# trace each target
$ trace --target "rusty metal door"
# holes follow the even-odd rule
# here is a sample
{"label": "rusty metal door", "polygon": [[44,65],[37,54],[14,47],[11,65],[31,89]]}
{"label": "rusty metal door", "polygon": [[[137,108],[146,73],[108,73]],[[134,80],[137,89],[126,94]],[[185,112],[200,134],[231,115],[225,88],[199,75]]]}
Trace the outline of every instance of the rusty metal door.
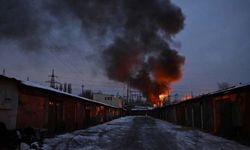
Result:
{"label": "rusty metal door", "polygon": [[60,102],[50,100],[49,102],[48,109],[48,126],[50,131],[55,132],[62,131],[64,127],[63,128],[62,108],[62,103]]}
{"label": "rusty metal door", "polygon": [[229,100],[223,100],[225,101],[220,101],[219,104],[219,134],[226,137],[231,137],[232,135],[233,124],[232,119],[232,102]]}

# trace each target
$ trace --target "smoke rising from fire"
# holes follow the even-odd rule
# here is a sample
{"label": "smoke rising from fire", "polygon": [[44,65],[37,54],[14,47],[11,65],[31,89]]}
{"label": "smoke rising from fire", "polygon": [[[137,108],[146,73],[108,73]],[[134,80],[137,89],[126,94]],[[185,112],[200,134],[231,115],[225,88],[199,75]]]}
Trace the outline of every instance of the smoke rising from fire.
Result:
{"label": "smoke rising from fire", "polygon": [[184,17],[180,8],[174,5],[168,0],[83,0],[38,0],[34,2],[30,0],[8,0],[10,1],[0,0],[0,40],[10,40],[16,42],[23,50],[36,50],[45,49],[49,47],[60,47],[67,50],[72,50],[69,45],[82,36],[66,36],[72,33],[76,23],[80,28],[79,32],[86,37],[96,50],[96,52],[102,59],[105,70],[109,79],[121,82],[129,82],[130,86],[141,90],[146,97],[153,103],[157,103],[160,94],[165,94],[170,88],[171,83],[180,79],[182,66],[184,63],[184,57],[179,55],[177,51],[169,46],[173,36],[184,28]]}
{"label": "smoke rising from fire", "polygon": [[103,54],[105,60],[107,73],[109,78],[115,80],[123,82],[128,82],[133,87],[141,90],[146,97],[153,103],[157,104],[159,100],[159,95],[164,94],[166,95],[170,89],[170,84],[175,81],[181,78],[181,69],[184,62],[184,57],[178,55],[177,50],[171,49],[168,43],[171,39],[172,35],[180,31],[183,27],[184,17],[180,9],[168,1],[157,1],[147,0],[143,1],[135,0],[125,1],[124,7],[126,19],[125,18],[124,25],[123,34],[115,39],[113,43],[108,48],[104,49]]}

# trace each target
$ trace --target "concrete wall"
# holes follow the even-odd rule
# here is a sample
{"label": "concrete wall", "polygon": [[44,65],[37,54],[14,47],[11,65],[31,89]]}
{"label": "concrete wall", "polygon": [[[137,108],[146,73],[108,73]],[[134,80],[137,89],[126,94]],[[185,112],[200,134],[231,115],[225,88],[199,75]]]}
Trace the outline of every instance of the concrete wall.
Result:
{"label": "concrete wall", "polygon": [[4,122],[8,130],[9,129],[15,129],[16,127],[17,110],[18,104],[18,89],[15,81],[13,79],[13,81],[8,79],[0,78],[0,122]]}

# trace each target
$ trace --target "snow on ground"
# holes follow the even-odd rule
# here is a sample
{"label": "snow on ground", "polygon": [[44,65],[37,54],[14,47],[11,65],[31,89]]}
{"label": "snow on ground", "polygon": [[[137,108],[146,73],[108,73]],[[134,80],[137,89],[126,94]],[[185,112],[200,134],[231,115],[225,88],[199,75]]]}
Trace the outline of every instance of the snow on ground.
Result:
{"label": "snow on ground", "polygon": [[56,136],[55,138],[44,140],[43,150],[69,150],[73,149],[90,150],[94,150],[105,149],[109,150],[124,149],[149,149],[147,150],[156,149],[169,149],[171,150],[176,149],[181,150],[192,149],[211,150],[218,149],[233,150],[246,149],[250,150],[250,148],[239,144],[233,141],[228,140],[202,132],[201,131],[185,127],[178,126],[167,122],[149,117],[135,116],[127,116],[129,117],[124,117],[93,127],[89,128],[85,130],[79,130],[74,132]]}
{"label": "snow on ground", "polygon": [[113,139],[116,139],[122,137],[131,126],[132,124],[133,117],[123,117],[118,119],[86,129],[87,130],[79,130],[74,132],[61,135],[59,135],[56,137],[52,139],[45,139],[43,147],[44,150],[60,150],[81,149],[87,150],[91,149],[92,150],[105,149],[106,147],[110,147],[112,144]]}
{"label": "snow on ground", "polygon": [[157,119],[156,122],[157,126],[162,129],[163,134],[169,134],[173,136],[174,137],[173,141],[176,141],[177,146],[181,149],[190,149],[209,150],[221,149],[230,150],[238,150],[243,149],[250,150],[250,148],[242,145],[234,141],[228,140],[221,137],[215,136],[208,133],[203,132],[199,130],[186,127],[184,127],[176,125],[160,120]]}

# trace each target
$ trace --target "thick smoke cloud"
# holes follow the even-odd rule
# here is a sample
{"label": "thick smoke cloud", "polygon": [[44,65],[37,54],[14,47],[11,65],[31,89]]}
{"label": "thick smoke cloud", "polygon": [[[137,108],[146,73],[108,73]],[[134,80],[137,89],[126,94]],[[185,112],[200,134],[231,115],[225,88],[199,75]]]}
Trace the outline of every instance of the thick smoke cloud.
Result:
{"label": "thick smoke cloud", "polygon": [[29,14],[33,14],[32,9],[31,3],[29,1],[25,0],[24,1],[10,0],[9,1],[1,0],[0,3],[1,3],[0,8],[0,22],[1,20],[0,29],[0,35],[2,39],[4,37],[7,38],[21,37],[30,36],[33,34],[32,31],[36,30],[38,23],[37,25],[36,18]]}
{"label": "thick smoke cloud", "polygon": [[[108,77],[113,80],[121,82],[128,82],[133,87],[142,91],[145,96],[153,103],[157,103],[160,94],[165,94],[170,88],[171,83],[181,78],[181,69],[184,62],[184,57],[180,56],[177,51],[169,47],[172,36],[182,30],[184,25],[184,17],[180,8],[174,5],[168,0],[68,0],[39,0],[35,1],[29,0],[8,0],[10,1],[0,0],[0,40],[4,39],[16,41],[23,49],[34,50],[44,49],[54,45],[64,47],[65,40],[68,43],[73,42],[74,38],[70,38],[59,36],[55,36],[55,30],[64,33],[67,37],[67,32],[72,31],[75,23],[80,24],[81,28],[80,32],[85,35],[96,49],[97,54],[100,54]],[[65,30],[65,26],[72,28],[72,30]]]}

